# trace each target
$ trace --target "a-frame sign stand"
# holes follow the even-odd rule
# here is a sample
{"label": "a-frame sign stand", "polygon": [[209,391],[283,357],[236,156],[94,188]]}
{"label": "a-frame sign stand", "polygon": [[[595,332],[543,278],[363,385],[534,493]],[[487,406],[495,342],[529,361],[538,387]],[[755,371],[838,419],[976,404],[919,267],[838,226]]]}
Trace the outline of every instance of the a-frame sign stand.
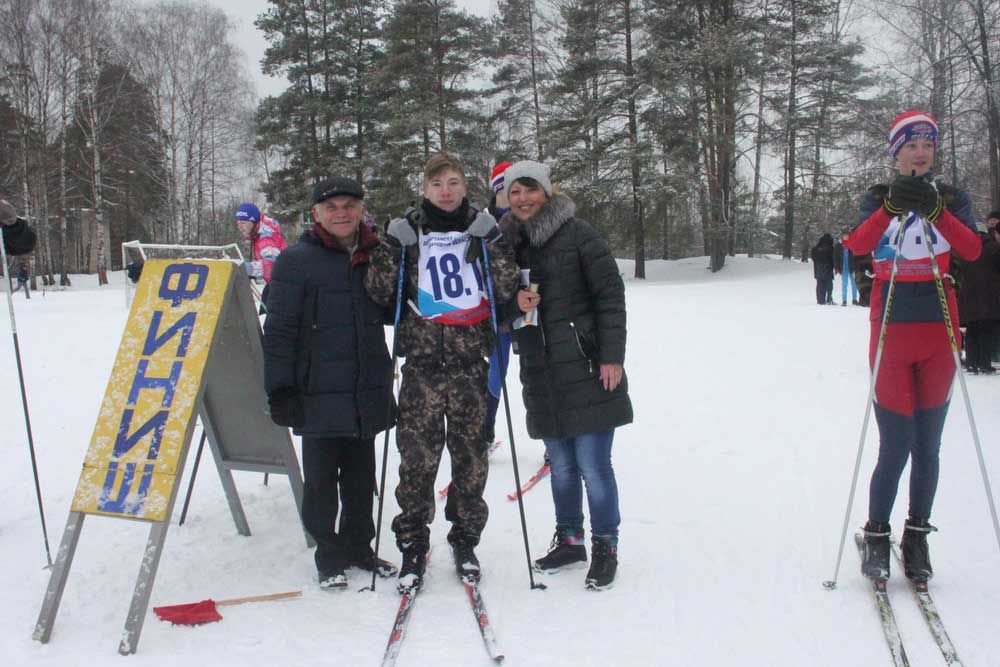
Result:
{"label": "a-frame sign stand", "polygon": [[288,431],[273,424],[265,411],[266,399],[263,390],[263,362],[259,323],[248,284],[233,262],[222,260],[147,260],[117,355],[33,636],[36,641],[48,642],[86,516],[91,513],[152,523],[118,651],[124,655],[136,652],[196,420],[201,417],[238,532],[249,536],[250,530],[230,471],[238,469],[288,475],[297,510],[301,516],[302,477]]}

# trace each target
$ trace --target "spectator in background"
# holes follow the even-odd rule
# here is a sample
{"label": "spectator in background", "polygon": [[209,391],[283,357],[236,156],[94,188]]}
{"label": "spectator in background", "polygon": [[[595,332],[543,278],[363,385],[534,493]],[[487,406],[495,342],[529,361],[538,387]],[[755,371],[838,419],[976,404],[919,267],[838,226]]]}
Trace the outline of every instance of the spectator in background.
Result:
{"label": "spectator in background", "polygon": [[18,262],[19,268],[16,276],[17,280],[17,284],[14,290],[15,293],[23,288],[27,299],[30,299],[30,293],[29,286],[30,274],[27,262],[22,260]]}
{"label": "spectator in background", "polygon": [[811,257],[814,267],[814,276],[816,280],[816,293],[817,303],[821,305],[832,304],[832,294],[835,262],[833,240],[830,234],[824,233],[811,251]]}
{"label": "spectator in background", "polygon": [[[497,355],[497,348],[491,352],[488,375],[487,411],[483,429],[484,447],[492,447],[496,439],[495,432],[495,424],[502,388],[502,381],[508,369],[511,339],[509,328],[505,325],[500,327],[499,338],[500,359]],[[496,220],[500,220],[509,209],[504,187],[504,173],[511,166],[511,162],[501,162],[494,167],[491,173],[491,186],[494,193],[487,209]],[[522,285],[527,286],[527,270],[522,272]]]}
{"label": "spectator in background", "polygon": [[990,232],[982,234],[983,244],[980,256],[973,262],[963,262],[961,286],[958,293],[960,320],[966,327],[965,345],[966,355],[966,371],[972,374],[992,374],[996,373],[991,363],[996,324],[1000,317],[1000,246],[998,242],[1000,228],[994,226]]}
{"label": "spectator in background", "polygon": [[36,234],[23,218],[18,217],[12,204],[5,199],[0,199],[0,224],[2,228],[5,253],[9,255],[20,255],[30,253],[34,248],[36,241]]}
{"label": "spectator in background", "polygon": [[993,232],[994,228],[1000,223],[1000,210],[994,210],[989,213],[986,220],[987,232],[988,234]]}

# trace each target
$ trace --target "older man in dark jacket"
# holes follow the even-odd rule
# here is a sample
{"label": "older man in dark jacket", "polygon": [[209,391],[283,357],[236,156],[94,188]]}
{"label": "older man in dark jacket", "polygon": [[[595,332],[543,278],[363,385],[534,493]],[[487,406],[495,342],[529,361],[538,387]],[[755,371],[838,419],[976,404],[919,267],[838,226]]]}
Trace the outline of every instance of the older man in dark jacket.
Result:
{"label": "older man in dark jacket", "polygon": [[[346,588],[346,568],[355,566],[387,576],[395,575],[396,567],[375,557],[370,545],[375,533],[372,511],[375,480],[374,435],[392,426],[394,413],[391,403],[392,366],[384,338],[385,310],[368,297],[363,286],[371,251],[379,243],[373,231],[360,223],[365,213],[362,186],[351,179],[335,177],[318,183],[314,191],[313,226],[296,245],[281,252],[274,265],[264,331],[265,379],[272,420],[301,436],[304,478],[303,522],[318,544],[315,556],[321,588]],[[341,502],[339,530],[336,525],[339,498]]]}

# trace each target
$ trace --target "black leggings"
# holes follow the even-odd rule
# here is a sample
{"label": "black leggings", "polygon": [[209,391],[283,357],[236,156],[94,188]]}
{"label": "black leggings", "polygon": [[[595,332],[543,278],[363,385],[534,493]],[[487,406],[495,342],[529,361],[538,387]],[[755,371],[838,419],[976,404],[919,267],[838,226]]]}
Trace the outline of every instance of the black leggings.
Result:
{"label": "black leggings", "polygon": [[929,520],[936,491],[939,473],[939,454],[943,428],[948,409],[948,403],[936,408],[915,410],[912,416],[895,413],[876,405],[874,409],[880,432],[880,443],[878,459],[870,484],[869,520],[888,523],[895,501],[899,482],[908,459],[911,464],[909,487],[909,516]]}

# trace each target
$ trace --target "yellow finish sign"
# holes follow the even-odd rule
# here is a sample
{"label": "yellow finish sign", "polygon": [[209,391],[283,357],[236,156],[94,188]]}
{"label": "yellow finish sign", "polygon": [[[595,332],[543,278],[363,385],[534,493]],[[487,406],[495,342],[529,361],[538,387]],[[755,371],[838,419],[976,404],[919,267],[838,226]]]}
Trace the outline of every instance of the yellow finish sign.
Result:
{"label": "yellow finish sign", "polygon": [[233,276],[234,265],[226,260],[146,260],[73,500],[72,511],[154,521],[165,521],[179,477],[178,463],[183,462],[206,365]]}

